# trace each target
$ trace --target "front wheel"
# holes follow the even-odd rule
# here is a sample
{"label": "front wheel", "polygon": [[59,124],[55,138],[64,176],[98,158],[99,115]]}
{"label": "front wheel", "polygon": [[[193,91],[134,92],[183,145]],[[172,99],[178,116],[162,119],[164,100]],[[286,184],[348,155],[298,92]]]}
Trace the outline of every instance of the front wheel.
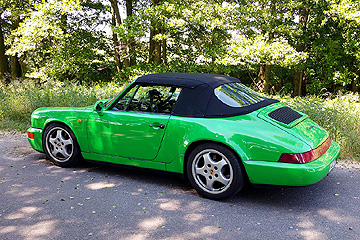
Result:
{"label": "front wheel", "polygon": [[211,143],[207,143],[198,146],[192,151],[187,162],[187,172],[188,178],[192,186],[196,189],[198,193],[208,198],[217,200],[229,197],[241,190],[245,183],[243,171],[237,157],[228,149],[221,145]]}
{"label": "front wheel", "polygon": [[47,126],[43,134],[43,144],[44,150],[49,159],[57,165],[63,167],[68,167],[77,165],[81,160],[82,158],[79,145],[78,144],[75,136],[71,130],[66,126],[57,123],[53,123]]}

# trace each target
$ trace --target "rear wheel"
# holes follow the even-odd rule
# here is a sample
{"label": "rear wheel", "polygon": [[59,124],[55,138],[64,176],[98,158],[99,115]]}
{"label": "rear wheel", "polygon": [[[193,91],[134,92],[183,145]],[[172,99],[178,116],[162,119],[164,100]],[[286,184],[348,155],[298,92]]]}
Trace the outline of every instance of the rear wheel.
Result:
{"label": "rear wheel", "polygon": [[208,198],[217,200],[229,197],[241,190],[245,183],[243,171],[237,157],[228,149],[224,146],[212,143],[207,143],[198,146],[191,152],[187,164],[187,174],[190,182],[197,191],[200,194]]}
{"label": "rear wheel", "polygon": [[71,130],[67,126],[57,123],[53,123],[47,126],[43,134],[43,144],[44,150],[49,159],[57,165],[63,167],[68,167],[77,165],[82,159],[80,148],[78,144],[75,136]]}

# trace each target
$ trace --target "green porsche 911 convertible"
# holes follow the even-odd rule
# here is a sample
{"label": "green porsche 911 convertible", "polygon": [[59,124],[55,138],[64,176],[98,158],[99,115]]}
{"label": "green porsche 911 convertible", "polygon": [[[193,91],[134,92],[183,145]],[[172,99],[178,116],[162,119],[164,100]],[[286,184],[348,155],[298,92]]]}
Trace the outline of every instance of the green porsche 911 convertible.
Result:
{"label": "green porsche 911 convertible", "polygon": [[238,79],[221,75],[193,73],[159,73],[139,77],[129,85],[118,95],[112,99],[100,100],[93,106],[78,108],[41,108],[34,111],[31,117],[31,127],[28,131],[28,139],[33,148],[46,154],[49,159],[59,166],[65,167],[77,165],[82,159],[154,169],[183,174],[200,194],[210,199],[220,199],[228,197],[240,191],[245,183],[296,186],[303,186],[318,182],[332,170],[340,154],[340,146],[335,142],[330,140],[329,135],[325,130],[309,119],[307,115],[290,108],[276,100],[265,97],[242,85]]}

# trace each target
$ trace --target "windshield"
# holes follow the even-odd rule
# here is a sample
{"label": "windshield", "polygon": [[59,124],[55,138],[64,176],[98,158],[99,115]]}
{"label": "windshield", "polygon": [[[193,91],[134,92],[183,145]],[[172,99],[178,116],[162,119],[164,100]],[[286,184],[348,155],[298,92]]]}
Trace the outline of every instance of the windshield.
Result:
{"label": "windshield", "polygon": [[214,93],[220,101],[229,106],[234,107],[243,107],[251,105],[262,101],[269,98],[265,97],[241,84],[241,83],[236,82],[234,83],[230,83],[221,85],[214,90]]}

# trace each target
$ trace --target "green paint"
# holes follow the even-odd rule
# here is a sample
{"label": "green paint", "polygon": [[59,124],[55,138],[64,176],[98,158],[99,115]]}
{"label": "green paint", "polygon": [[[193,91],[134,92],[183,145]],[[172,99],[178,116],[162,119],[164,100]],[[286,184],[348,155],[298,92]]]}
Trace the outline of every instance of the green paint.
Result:
{"label": "green paint", "polygon": [[[286,185],[299,186],[311,184],[320,180],[328,173],[331,163],[340,156],[340,148],[337,143],[332,142],[330,149],[317,160],[304,164],[293,164],[277,162],[282,153],[297,153],[306,152],[317,147],[328,137],[328,133],[302,113],[303,117],[289,125],[277,122],[269,117],[268,113],[285,105],[281,103],[275,103],[245,115],[222,118],[197,118],[173,116],[166,114],[149,113],[143,112],[113,111],[106,109],[110,106],[106,103],[102,109],[96,109],[96,105],[83,108],[40,108],[33,113],[31,120],[32,126],[28,131],[35,134],[35,140],[29,139],[31,146],[38,151],[43,151],[42,144],[42,133],[48,124],[55,121],[65,124],[74,132],[81,149],[84,158],[92,160],[161,170],[179,173],[184,173],[184,166],[186,159],[187,149],[203,141],[210,141],[225,145],[236,153],[242,161],[250,182],[258,184]],[[158,125],[163,124],[164,128],[149,125]]]}

